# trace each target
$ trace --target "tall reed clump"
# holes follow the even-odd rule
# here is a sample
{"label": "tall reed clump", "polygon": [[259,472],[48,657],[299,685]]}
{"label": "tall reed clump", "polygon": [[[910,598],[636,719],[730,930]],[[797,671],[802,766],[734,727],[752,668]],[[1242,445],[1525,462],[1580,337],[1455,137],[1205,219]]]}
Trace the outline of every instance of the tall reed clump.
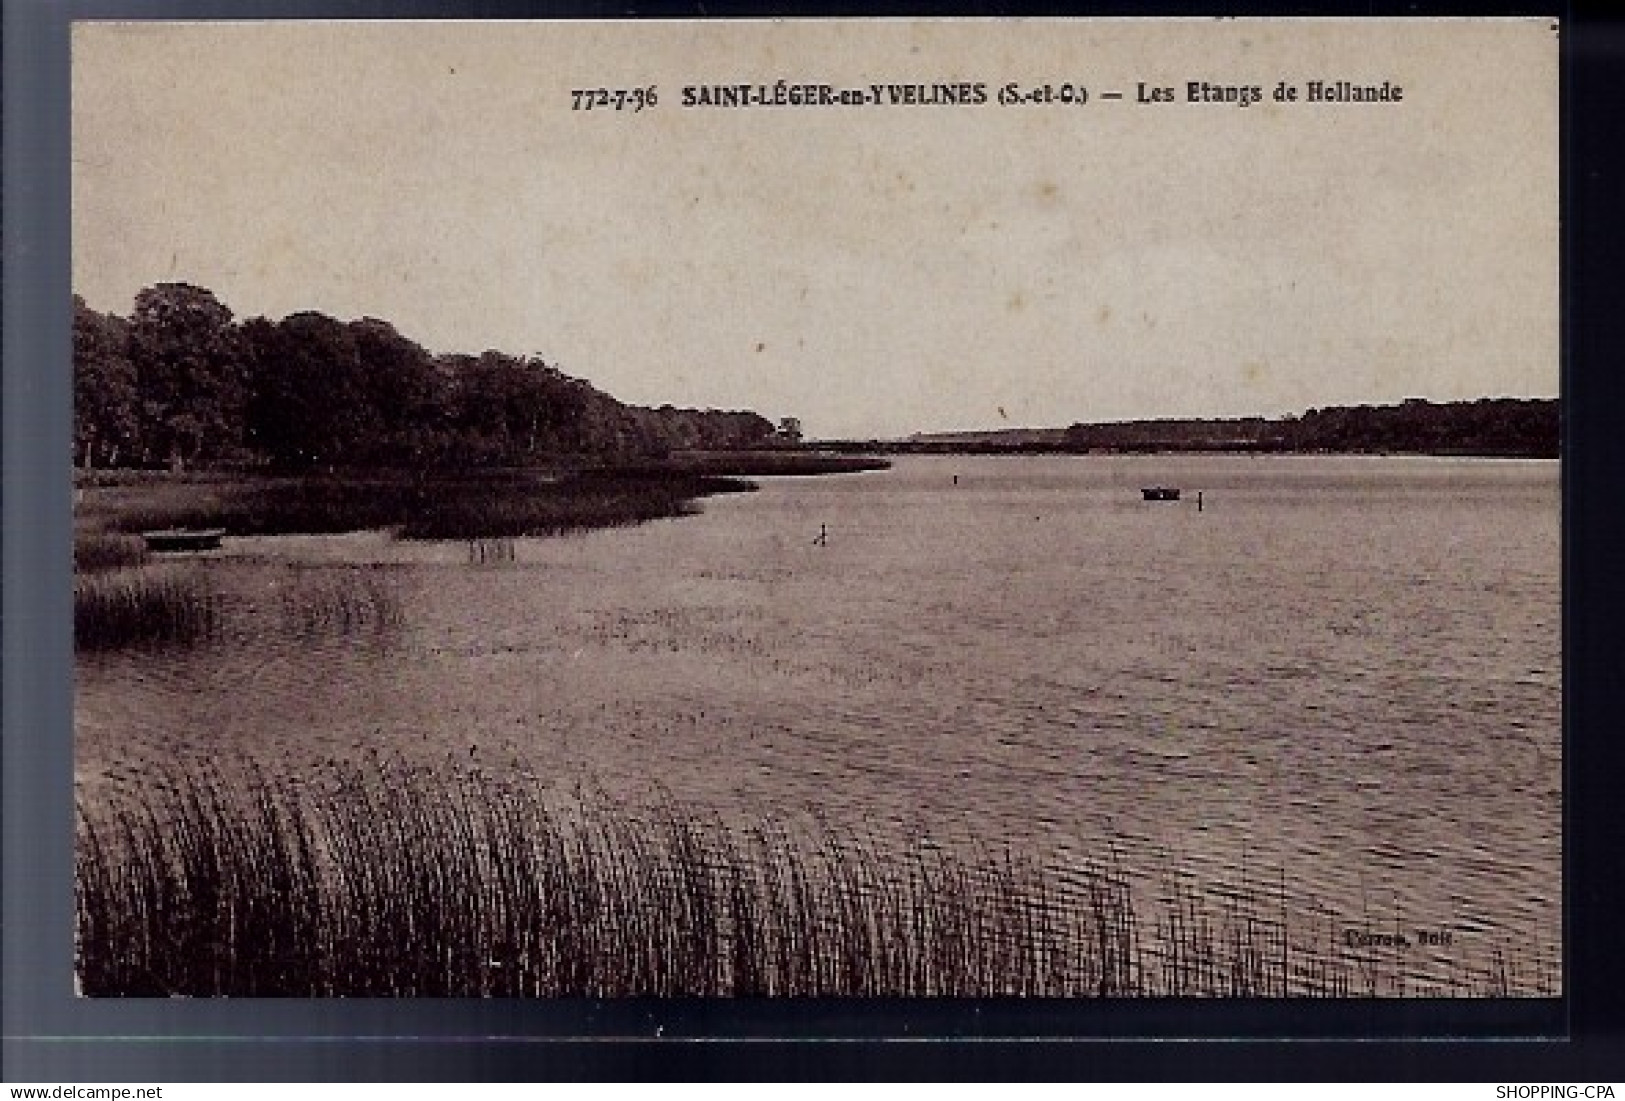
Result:
{"label": "tall reed clump", "polygon": [[551,807],[532,791],[472,771],[423,768],[373,757],[367,766],[339,765],[317,785],[283,786],[258,773],[190,772],[172,784],[81,810],[77,868],[78,971],[84,993],[94,996],[581,996],[680,995],[1039,996],[1359,994],[1348,964],[1327,951],[1307,968],[1248,909],[1211,911],[1191,892],[1174,924],[1142,926],[1128,881],[1112,861],[1045,866],[1002,850],[960,855],[919,843],[900,851],[823,826],[772,820],[737,829],[670,803],[646,815],[630,816],[600,796]]}
{"label": "tall reed clump", "polygon": [[101,650],[141,644],[191,644],[213,637],[220,629],[220,599],[206,574],[192,571],[133,569],[78,577],[74,590],[74,634],[76,647],[82,650]]}
{"label": "tall reed clump", "polygon": [[135,536],[106,533],[79,533],[75,535],[73,551],[75,573],[85,575],[138,567],[148,560],[143,540]]}

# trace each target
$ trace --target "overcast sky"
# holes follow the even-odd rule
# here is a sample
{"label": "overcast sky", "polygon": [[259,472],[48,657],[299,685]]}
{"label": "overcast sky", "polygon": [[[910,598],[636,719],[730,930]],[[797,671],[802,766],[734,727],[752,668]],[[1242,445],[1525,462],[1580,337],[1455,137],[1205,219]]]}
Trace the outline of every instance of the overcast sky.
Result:
{"label": "overcast sky", "polygon": [[[811,435],[841,437],[1175,415],[1279,414],[1327,404],[1558,393],[1557,42],[1543,21],[1374,25],[1190,21],[1038,24],[80,24],[74,48],[74,284],[93,307],[127,314],[138,289],[163,280],[205,285],[242,318],[304,311],[385,318],[432,351],[533,353],[625,400],[800,415]],[[1094,97],[1087,106],[683,109],[682,86],[783,79],[857,87],[876,82],[1083,82]],[[1272,105],[1269,95],[1281,80],[1393,81],[1405,89],[1400,105]],[[641,114],[571,111],[570,89],[655,85],[661,102]],[[1263,86],[1265,105],[1183,103],[1186,80]],[[1138,82],[1175,89],[1175,104],[1136,104]]]}

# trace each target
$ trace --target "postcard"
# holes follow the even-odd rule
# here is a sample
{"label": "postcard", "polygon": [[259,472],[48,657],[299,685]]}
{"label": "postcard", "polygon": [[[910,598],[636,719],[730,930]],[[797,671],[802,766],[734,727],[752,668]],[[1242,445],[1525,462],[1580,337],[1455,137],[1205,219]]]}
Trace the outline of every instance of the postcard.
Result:
{"label": "postcard", "polygon": [[85,997],[1559,997],[1563,989],[1558,28],[1552,20],[905,20],[75,23],[72,36],[76,970]]}

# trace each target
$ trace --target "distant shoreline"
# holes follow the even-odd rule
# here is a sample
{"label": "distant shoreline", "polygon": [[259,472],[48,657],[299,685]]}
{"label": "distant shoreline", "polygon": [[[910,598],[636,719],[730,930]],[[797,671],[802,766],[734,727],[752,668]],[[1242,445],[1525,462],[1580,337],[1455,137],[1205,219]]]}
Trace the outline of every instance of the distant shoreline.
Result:
{"label": "distant shoreline", "polygon": [[845,454],[896,457],[912,456],[1033,457],[1233,456],[1240,457],[1305,457],[1478,459],[1544,461],[1560,462],[1560,454],[1530,454],[1518,452],[1362,450],[1292,450],[1276,448],[1198,448],[1194,447],[1120,448],[1072,448],[1058,445],[1000,444],[925,445],[908,442],[858,441],[826,441],[819,445],[826,450]]}
{"label": "distant shoreline", "polygon": [[920,434],[904,439],[828,441],[820,445],[830,450],[879,454],[1245,454],[1430,455],[1442,457],[1560,458],[1560,407],[1557,399],[1486,398],[1441,404],[1415,398],[1396,405],[1333,406],[1283,418],[1173,418],[1075,424],[1065,428],[1037,429],[1026,428]]}

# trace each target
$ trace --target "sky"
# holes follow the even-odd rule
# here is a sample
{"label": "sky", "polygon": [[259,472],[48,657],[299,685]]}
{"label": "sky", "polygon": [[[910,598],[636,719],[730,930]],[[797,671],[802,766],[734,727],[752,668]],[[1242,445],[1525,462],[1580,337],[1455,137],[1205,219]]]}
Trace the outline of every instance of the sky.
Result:
{"label": "sky", "polygon": [[[432,351],[538,355],[625,401],[796,415],[814,438],[860,438],[1164,416],[1280,415],[1331,404],[1557,395],[1559,350],[1557,42],[1546,21],[1070,21],[911,23],[79,23],[73,39],[73,283],[93,308],[127,314],[140,288],[172,280],[208,287],[240,318],[317,310],[343,319],[380,316]],[[856,89],[875,83],[983,83],[991,102],[961,106],[684,108],[683,87],[781,80]],[[1304,104],[1309,80],[1399,84],[1398,104]],[[572,89],[656,87],[659,103],[643,111],[572,111]],[[1082,85],[1089,103],[999,105],[996,93],[1008,83]],[[1261,104],[1186,103],[1187,81],[1260,86]],[[1173,89],[1175,103],[1140,103],[1140,85]],[[1300,103],[1274,102],[1279,81],[1299,89]]]}

